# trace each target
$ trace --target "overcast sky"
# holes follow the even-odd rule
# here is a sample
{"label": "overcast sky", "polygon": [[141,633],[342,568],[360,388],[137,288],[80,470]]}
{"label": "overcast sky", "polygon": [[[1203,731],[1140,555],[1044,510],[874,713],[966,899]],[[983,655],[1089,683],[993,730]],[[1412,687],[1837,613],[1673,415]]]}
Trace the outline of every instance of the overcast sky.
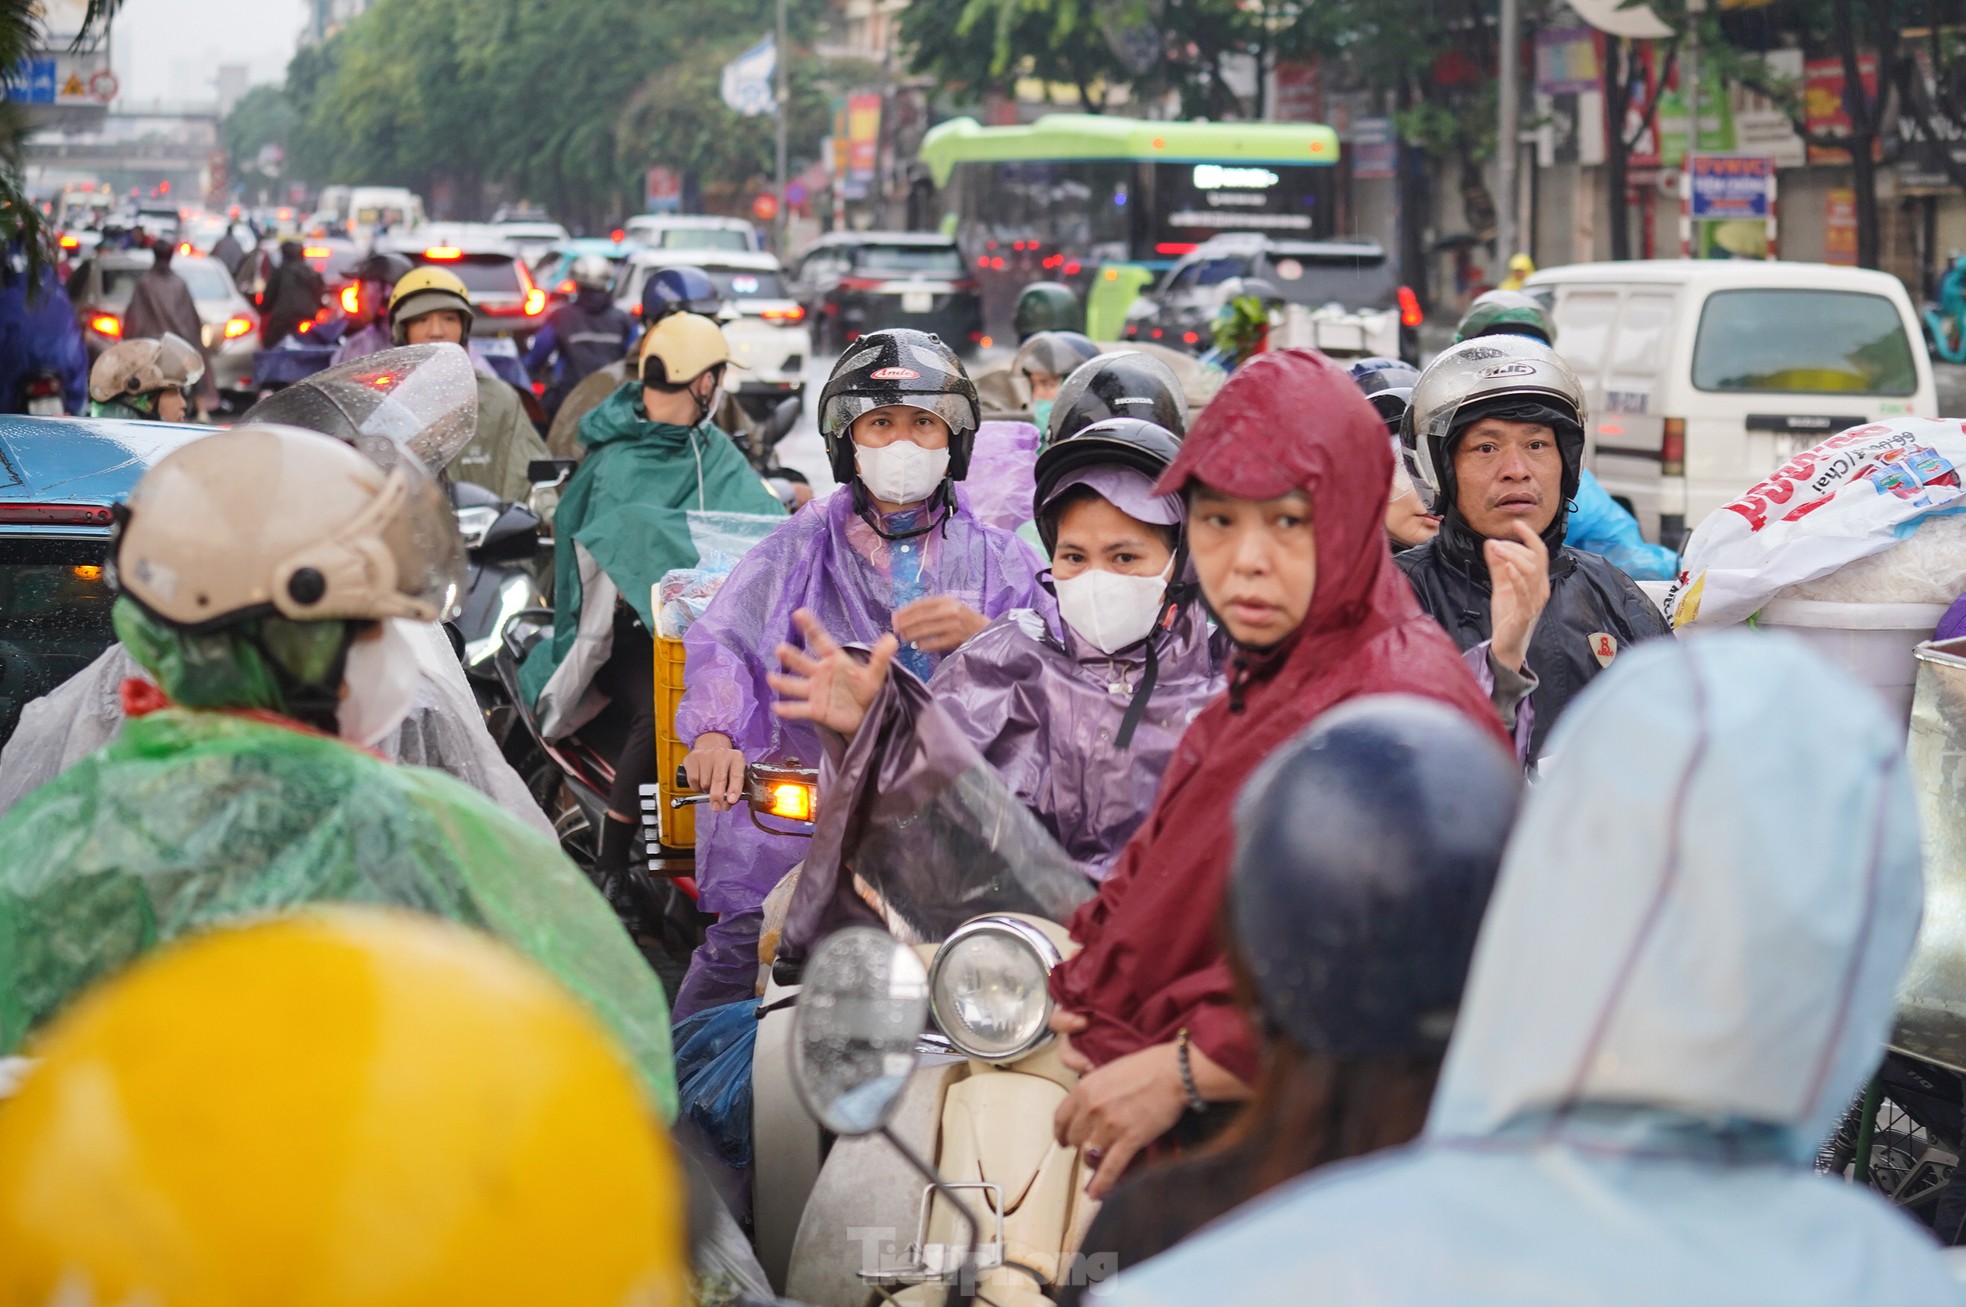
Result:
{"label": "overcast sky", "polygon": [[125,99],[154,100],[212,99],[214,71],[221,63],[245,63],[255,83],[281,80],[309,9],[304,0],[127,0],[112,30],[114,64]]}

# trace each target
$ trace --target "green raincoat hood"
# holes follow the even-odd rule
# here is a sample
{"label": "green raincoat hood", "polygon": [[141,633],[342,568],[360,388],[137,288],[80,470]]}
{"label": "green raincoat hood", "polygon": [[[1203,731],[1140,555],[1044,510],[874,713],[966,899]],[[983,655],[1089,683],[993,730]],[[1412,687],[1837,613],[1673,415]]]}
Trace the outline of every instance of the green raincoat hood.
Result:
{"label": "green raincoat hood", "polygon": [[568,483],[555,515],[555,638],[536,647],[522,670],[522,687],[535,701],[574,643],[584,603],[584,577],[602,571],[650,632],[656,629],[651,603],[654,584],[669,570],[697,566],[700,557],[689,532],[688,512],[696,510],[784,517],[784,510],[729,436],[709,422],[692,428],[648,421],[641,408],[641,383],[630,380],[581,421],[579,440],[590,452]]}
{"label": "green raincoat hood", "polygon": [[663,990],[605,901],[553,843],[443,773],[385,763],[337,740],[230,713],[172,709],[130,719],[117,739],[19,802],[0,823],[0,1054],[7,1053],[88,985],[166,941],[221,921],[321,902],[391,905],[456,921],[496,936],[546,968],[585,1002],[622,1042],[654,1102],[673,1120],[677,1103]]}

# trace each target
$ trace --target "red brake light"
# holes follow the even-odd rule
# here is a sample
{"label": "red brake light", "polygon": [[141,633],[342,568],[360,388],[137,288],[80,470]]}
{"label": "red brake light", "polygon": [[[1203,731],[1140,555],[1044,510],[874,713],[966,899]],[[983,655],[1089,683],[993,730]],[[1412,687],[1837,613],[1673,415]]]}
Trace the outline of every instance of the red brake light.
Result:
{"label": "red brake light", "polygon": [[1685,470],[1686,421],[1682,418],[1666,418],[1663,423],[1663,432],[1660,453],[1662,474],[1668,476],[1684,476]]}
{"label": "red brake light", "polygon": [[994,256],[991,261],[992,270],[1002,270],[1006,265],[1005,259],[1001,256]]}
{"label": "red brake light", "polygon": [[1063,267],[1062,271],[1065,276],[1074,276],[1079,274],[1082,266],[1080,262],[1075,261],[1068,261]]}
{"label": "red brake light", "polygon": [[1164,242],[1156,244],[1156,254],[1167,256],[1181,256],[1193,252],[1197,247],[1196,243]]}
{"label": "red brake light", "polygon": [[223,327],[223,337],[228,340],[236,339],[245,335],[252,330],[253,324],[250,319],[242,315],[236,315],[229,318]]}
{"label": "red brake light", "polygon": [[577,293],[578,288],[575,282],[570,278],[563,281],[557,288],[557,293],[564,295],[571,296]]}
{"label": "red brake light", "polygon": [[1411,287],[1402,285],[1398,289],[1397,298],[1402,326],[1413,328],[1423,325],[1424,317],[1417,295]]}
{"label": "red brake light", "polygon": [[311,318],[300,322],[295,328],[296,334],[308,334],[316,324]]}
{"label": "red brake light", "polygon": [[786,323],[796,323],[802,321],[805,316],[804,306],[795,304],[784,308],[772,308],[763,310],[761,316],[768,320]]}
{"label": "red brake light", "polygon": [[619,244],[625,239],[625,230],[617,228],[610,231],[610,238],[614,243]]}
{"label": "red brake light", "polygon": [[92,317],[89,324],[91,329],[101,335],[114,338],[121,338],[123,327],[120,318],[112,314],[97,314]]}
{"label": "red brake light", "polygon": [[423,253],[426,260],[443,262],[460,260],[463,256],[463,252],[459,247],[445,246],[428,247]]}
{"label": "red brake light", "polygon": [[109,526],[112,521],[112,510],[105,506],[87,505],[26,503],[0,503],[0,525],[57,526]]}
{"label": "red brake light", "polygon": [[331,254],[331,249],[327,247],[309,246],[303,248],[303,257],[307,259],[327,259]]}
{"label": "red brake light", "polygon": [[524,313],[528,317],[541,315],[545,308],[548,293],[536,287],[525,292]]}
{"label": "red brake light", "polygon": [[59,239],[60,248],[67,250],[79,249],[80,244],[79,238],[73,235],[68,235],[64,234]]}
{"label": "red brake light", "polygon": [[360,312],[360,296],[358,284],[352,284],[343,288],[340,294],[340,302],[344,311],[352,315]]}
{"label": "red brake light", "polygon": [[849,291],[868,291],[877,290],[883,283],[880,279],[856,276],[841,277],[839,285],[841,289]]}
{"label": "red brake light", "polygon": [[1183,334],[1183,340],[1185,344],[1192,345],[1197,344],[1199,340],[1199,336],[1197,332],[1193,331],[1188,331]]}
{"label": "red brake light", "polygon": [[194,252],[191,243],[187,241],[179,244],[177,251],[178,255],[190,255]]}

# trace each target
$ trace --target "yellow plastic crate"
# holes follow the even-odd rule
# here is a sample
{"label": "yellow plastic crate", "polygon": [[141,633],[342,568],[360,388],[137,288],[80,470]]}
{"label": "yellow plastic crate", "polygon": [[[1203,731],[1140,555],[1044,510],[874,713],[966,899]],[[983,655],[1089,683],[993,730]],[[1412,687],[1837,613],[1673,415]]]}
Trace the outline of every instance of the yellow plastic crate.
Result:
{"label": "yellow plastic crate", "polygon": [[677,772],[689,750],[689,743],[676,737],[676,713],[684,692],[685,647],[682,639],[656,636],[654,646],[658,807],[662,846],[673,849],[694,849],[696,806],[672,809],[668,801],[680,793],[675,785]]}

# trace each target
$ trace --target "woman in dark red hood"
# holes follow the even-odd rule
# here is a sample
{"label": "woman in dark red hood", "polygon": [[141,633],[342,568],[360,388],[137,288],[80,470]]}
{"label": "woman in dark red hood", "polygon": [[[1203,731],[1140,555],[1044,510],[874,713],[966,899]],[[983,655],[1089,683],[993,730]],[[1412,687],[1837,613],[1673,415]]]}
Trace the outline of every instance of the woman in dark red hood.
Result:
{"label": "woman in dark red hood", "polygon": [[1245,780],[1268,755],[1334,705],[1363,694],[1410,693],[1446,702],[1507,740],[1496,710],[1452,641],[1422,609],[1392,560],[1382,525],[1393,467],[1382,421],[1345,372],[1317,352],[1295,349],[1263,354],[1238,369],[1201,415],[1156,491],[1186,495],[1190,547],[1206,600],[1236,644],[1227,692],[1200,712],[1177,746],[1152,810],[1093,899],[1069,923],[1082,950],[1051,973],[1055,1029],[1070,1037],[1064,1058],[1083,1075],[1055,1118],[1060,1142],[1085,1148],[1095,1197],[1107,1193],[1136,1154],[1205,1102],[1243,1099],[1259,1065],[1257,1043],[1236,1002],[1217,922],[1233,849],[1232,806]]}

